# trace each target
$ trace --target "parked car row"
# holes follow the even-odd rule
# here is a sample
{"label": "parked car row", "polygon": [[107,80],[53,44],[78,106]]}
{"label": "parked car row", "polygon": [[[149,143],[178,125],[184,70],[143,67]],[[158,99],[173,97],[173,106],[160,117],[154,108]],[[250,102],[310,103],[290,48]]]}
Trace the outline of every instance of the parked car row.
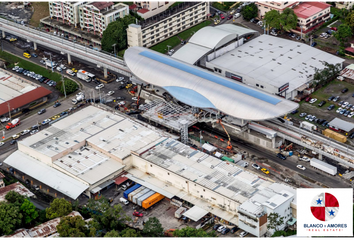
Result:
{"label": "parked car row", "polygon": [[18,66],[15,66],[12,70],[18,73],[22,73],[24,75],[32,78],[42,83],[44,83],[50,86],[55,87],[57,83],[55,81],[48,79],[50,78],[43,77],[43,76],[32,71],[27,70]]}
{"label": "parked car row", "polygon": [[[231,232],[232,234],[238,231],[240,228],[236,226],[232,227],[231,229],[221,224],[216,224],[212,227],[214,228],[212,229],[222,234],[223,235],[228,234],[226,233]],[[244,231],[240,233],[240,237],[244,237],[249,233]]]}

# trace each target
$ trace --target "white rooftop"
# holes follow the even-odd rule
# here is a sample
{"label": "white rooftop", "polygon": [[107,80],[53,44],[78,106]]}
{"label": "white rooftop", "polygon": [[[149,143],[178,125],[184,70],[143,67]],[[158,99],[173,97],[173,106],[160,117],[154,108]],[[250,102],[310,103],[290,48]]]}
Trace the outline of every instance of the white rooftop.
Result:
{"label": "white rooftop", "polygon": [[0,71],[0,104],[6,102],[23,94],[29,92],[38,87],[39,86],[33,83],[32,85],[31,82],[23,81],[16,78],[11,75],[7,74],[4,72]]}
{"label": "white rooftop", "polygon": [[309,77],[314,74],[316,68],[321,69],[325,68],[321,61],[333,64],[341,63],[345,60],[305,44],[298,42],[268,35],[262,35],[221,56],[211,61],[212,64],[226,69],[230,72],[233,72],[248,76],[262,82],[270,84],[276,87],[280,87],[289,82],[290,84],[288,91],[292,91],[307,82]]}

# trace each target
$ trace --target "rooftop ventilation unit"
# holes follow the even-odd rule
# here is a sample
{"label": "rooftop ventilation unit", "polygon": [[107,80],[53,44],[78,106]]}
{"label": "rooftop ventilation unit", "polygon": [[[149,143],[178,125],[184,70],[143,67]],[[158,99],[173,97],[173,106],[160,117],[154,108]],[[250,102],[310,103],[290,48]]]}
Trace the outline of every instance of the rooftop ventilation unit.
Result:
{"label": "rooftop ventilation unit", "polygon": [[296,71],[296,69],[292,68],[293,71]]}
{"label": "rooftop ventilation unit", "polygon": [[316,60],[316,58],[312,57],[313,60]]}
{"label": "rooftop ventilation unit", "polygon": [[263,57],[259,56],[260,59],[263,59]]}
{"label": "rooftop ventilation unit", "polygon": [[303,54],[301,52],[297,52],[299,54]]}
{"label": "rooftop ventilation unit", "polygon": [[80,163],[79,159],[77,162],[78,163]]}
{"label": "rooftop ventilation unit", "polygon": [[270,53],[275,53],[272,51],[270,51]]}
{"label": "rooftop ventilation unit", "polygon": [[264,43],[261,41],[259,41],[259,43]]}
{"label": "rooftop ventilation unit", "polygon": [[79,130],[82,132],[85,130],[82,128]]}
{"label": "rooftop ventilation unit", "polygon": [[59,150],[56,146],[55,150]]}
{"label": "rooftop ventilation unit", "polygon": [[49,136],[47,135],[49,134],[45,133],[46,136]]}
{"label": "rooftop ventilation unit", "polygon": [[52,139],[57,140],[58,140],[58,137],[55,137]]}
{"label": "rooftop ventilation unit", "polygon": [[253,48],[253,46],[248,46],[251,48]]}
{"label": "rooftop ventilation unit", "polygon": [[94,125],[96,125],[96,122],[91,123]]}
{"label": "rooftop ventilation unit", "polygon": [[66,144],[69,144],[69,142],[66,142]]}
{"label": "rooftop ventilation unit", "polygon": [[246,52],[244,53],[248,54],[250,53]]}
{"label": "rooftop ventilation unit", "polygon": [[302,64],[307,65],[305,62],[302,62]]}
{"label": "rooftop ventilation unit", "polygon": [[283,46],[279,46],[279,48],[283,48]]}
{"label": "rooftop ventilation unit", "polygon": [[106,118],[110,118],[110,116],[108,115],[106,115]]}
{"label": "rooftop ventilation unit", "polygon": [[293,49],[290,49],[290,51],[293,51]]}
{"label": "rooftop ventilation unit", "polygon": [[231,54],[231,56],[236,56],[233,54]]}
{"label": "rooftop ventilation unit", "polygon": [[277,60],[273,58],[272,60],[275,61]]}
{"label": "rooftop ventilation unit", "polygon": [[280,54],[280,56],[285,56],[282,54]]}
{"label": "rooftop ventilation unit", "polygon": [[120,129],[119,130],[119,131],[124,132],[124,130]]}
{"label": "rooftop ventilation unit", "polygon": [[289,59],[292,59],[292,57],[288,56]]}
{"label": "rooftop ventilation unit", "polygon": [[68,156],[68,158],[73,158],[70,156]]}
{"label": "rooftop ventilation unit", "polygon": [[242,52],[242,50],[237,50],[240,52]]}
{"label": "rooftop ventilation unit", "polygon": [[261,47],[259,50],[263,50]]}
{"label": "rooftop ventilation unit", "polygon": [[239,56],[237,57],[241,58],[243,57]]}
{"label": "rooftop ventilation unit", "polygon": [[69,165],[70,169],[72,166],[73,165]]}
{"label": "rooftop ventilation unit", "polygon": [[280,62],[277,62],[277,64],[282,65]]}
{"label": "rooftop ventilation unit", "polygon": [[60,160],[61,163],[63,163],[63,160]]}
{"label": "rooftop ventilation unit", "polygon": [[269,43],[270,46],[274,45],[270,43]]}
{"label": "rooftop ventilation unit", "polygon": [[58,141],[55,141],[55,144],[58,144]]}

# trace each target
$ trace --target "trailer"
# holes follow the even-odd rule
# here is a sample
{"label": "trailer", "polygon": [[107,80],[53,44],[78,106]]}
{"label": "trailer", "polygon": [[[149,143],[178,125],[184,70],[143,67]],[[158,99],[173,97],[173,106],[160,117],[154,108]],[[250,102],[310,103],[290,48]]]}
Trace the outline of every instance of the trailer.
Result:
{"label": "trailer", "polygon": [[164,197],[164,196],[158,193],[155,193],[155,194],[151,196],[142,202],[142,206],[145,210],[146,209],[152,206],[163,199]]}
{"label": "trailer", "polygon": [[184,207],[180,207],[180,208],[176,210],[175,215],[175,216],[177,219],[181,218],[183,213],[186,212],[187,209]]}
{"label": "trailer", "polygon": [[317,130],[317,126],[313,124],[306,121],[302,121],[300,124],[300,128],[306,129],[306,130],[310,131]]}
{"label": "trailer", "polygon": [[310,161],[310,166],[311,166],[318,169],[323,171],[334,176],[335,175],[337,174],[337,167],[334,166],[324,162],[315,158],[312,158]]}
{"label": "trailer", "polygon": [[234,159],[224,156],[221,158],[221,160],[226,161],[228,161],[233,163],[236,161]]}
{"label": "trailer", "polygon": [[329,129],[326,129],[322,131],[322,134],[328,137],[338,141],[344,143],[347,141],[347,137],[341,134],[336,132]]}
{"label": "trailer", "polygon": [[156,192],[152,190],[148,192],[137,199],[137,205],[141,206],[143,201],[151,196],[156,193]]}
{"label": "trailer", "polygon": [[78,70],[77,74],[76,75],[78,78],[87,82],[91,82],[91,81],[95,80],[95,75],[88,72],[84,70]]}
{"label": "trailer", "polygon": [[125,199],[128,199],[128,194],[129,194],[140,187],[142,186],[139,184],[137,184],[131,187],[125,191],[124,191],[123,195]]}
{"label": "trailer", "polygon": [[134,204],[138,204],[137,203],[138,198],[139,198],[150,191],[151,191],[151,190],[147,188],[137,194],[133,196],[131,203],[132,201]]}
{"label": "trailer", "polygon": [[129,194],[128,195],[128,200],[131,201],[132,201],[132,197],[136,194],[137,194],[143,190],[147,188],[143,186],[140,187]]}

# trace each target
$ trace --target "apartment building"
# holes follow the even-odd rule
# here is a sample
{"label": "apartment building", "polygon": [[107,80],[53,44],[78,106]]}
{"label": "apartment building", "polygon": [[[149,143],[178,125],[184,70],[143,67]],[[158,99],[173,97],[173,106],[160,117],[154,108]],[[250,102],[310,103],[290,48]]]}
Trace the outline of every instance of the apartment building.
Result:
{"label": "apartment building", "polygon": [[285,8],[292,8],[299,4],[299,2],[287,2],[289,1],[283,2],[267,1],[263,1],[261,2],[256,2],[256,4],[258,8],[258,18],[260,19],[264,18],[265,13],[272,10],[276,10],[280,13],[282,13],[283,12]]}
{"label": "apartment building", "polygon": [[129,47],[137,46],[150,47],[181,32],[189,28],[206,20],[209,13],[209,2],[184,2],[182,6],[171,11],[165,11],[163,17],[156,16],[156,18],[143,21],[139,24],[130,24],[127,29],[128,43]]}
{"label": "apartment building", "polygon": [[89,33],[91,31],[102,36],[103,32],[106,28],[108,24],[114,21],[118,18],[123,18],[129,14],[129,6],[125,4],[121,3],[115,4],[112,2],[93,2],[79,6],[79,12],[80,26],[82,30],[86,29]]}
{"label": "apartment building", "polygon": [[166,10],[174,3],[176,2],[174,1],[167,2],[165,1],[135,1],[134,4],[135,4],[135,8],[137,8],[137,12],[142,18],[146,19],[165,11]]}
{"label": "apartment building", "polygon": [[79,17],[79,6],[82,5],[86,4],[88,2],[67,2],[69,1],[61,2],[57,1],[55,2],[49,2],[49,11],[51,19],[56,18],[57,20],[62,19],[63,23],[65,23],[69,25],[73,25],[76,27],[80,24]]}

